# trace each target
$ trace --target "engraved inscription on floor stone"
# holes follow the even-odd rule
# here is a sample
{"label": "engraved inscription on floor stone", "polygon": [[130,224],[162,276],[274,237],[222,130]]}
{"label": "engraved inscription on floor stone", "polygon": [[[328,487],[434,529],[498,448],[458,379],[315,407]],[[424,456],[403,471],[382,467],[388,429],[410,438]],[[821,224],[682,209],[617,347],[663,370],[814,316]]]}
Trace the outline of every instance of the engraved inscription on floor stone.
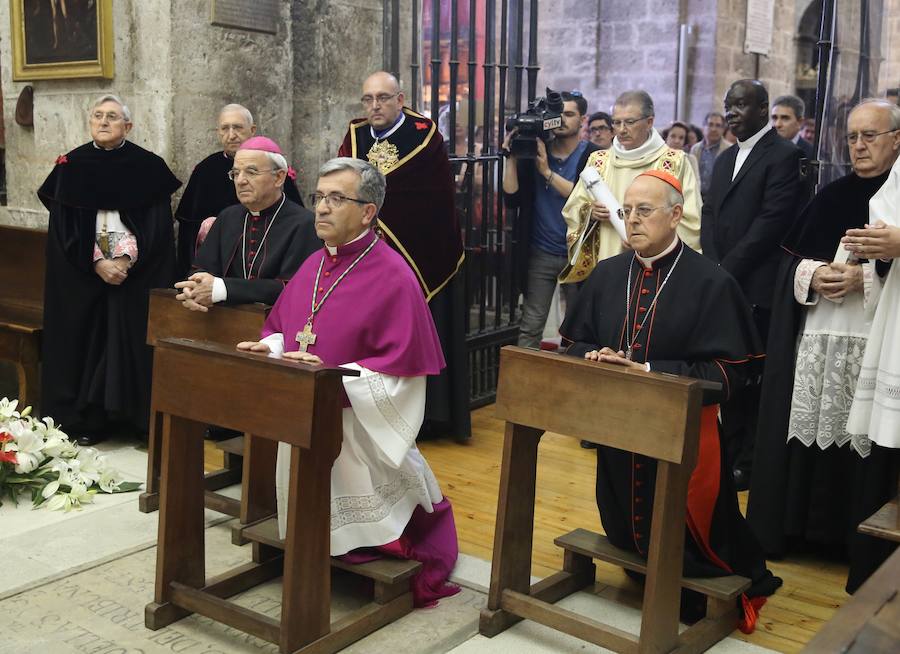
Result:
{"label": "engraved inscription on floor stone", "polygon": [[211,24],[219,26],[228,27],[273,34],[277,33],[278,19],[279,15],[277,0],[255,0],[251,3],[244,0],[211,0]]}
{"label": "engraved inscription on floor stone", "polygon": [[[273,654],[278,651],[275,645],[201,616],[194,615],[154,632],[144,628],[144,606],[153,599],[156,549],[150,548],[10,597],[0,603],[0,654]],[[479,610],[485,605],[485,595],[465,588],[458,595],[443,600],[434,609],[420,609],[383,628],[346,650],[350,653],[390,652],[394,654],[432,653],[449,651],[476,633]],[[213,576],[250,560],[250,547],[231,546],[229,525],[219,525],[206,530],[207,576]],[[336,620],[368,601],[369,595],[357,576],[335,575],[331,618]],[[252,589],[232,599],[242,606],[274,618],[281,614],[280,579]]]}

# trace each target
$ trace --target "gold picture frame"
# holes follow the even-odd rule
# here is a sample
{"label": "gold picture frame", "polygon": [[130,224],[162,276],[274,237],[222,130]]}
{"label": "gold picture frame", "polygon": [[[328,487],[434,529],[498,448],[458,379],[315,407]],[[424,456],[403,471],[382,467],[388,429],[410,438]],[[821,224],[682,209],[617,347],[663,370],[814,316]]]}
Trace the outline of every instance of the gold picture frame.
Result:
{"label": "gold picture frame", "polygon": [[10,0],[11,36],[14,81],[87,78],[101,78],[112,79],[114,75],[114,57],[112,0],[14,0]]}

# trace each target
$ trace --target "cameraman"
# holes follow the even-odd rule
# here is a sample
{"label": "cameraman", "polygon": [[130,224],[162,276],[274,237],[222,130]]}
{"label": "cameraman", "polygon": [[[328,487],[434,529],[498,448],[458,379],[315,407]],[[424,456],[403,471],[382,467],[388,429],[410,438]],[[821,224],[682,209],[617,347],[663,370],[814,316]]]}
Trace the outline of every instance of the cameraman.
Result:
{"label": "cameraman", "polygon": [[[510,154],[510,145],[516,134],[515,128],[506,136],[502,148],[510,160],[505,167],[502,184],[508,207],[518,210],[518,219],[514,224],[515,242],[527,248],[527,256],[517,256],[515,264],[519,286],[525,296],[518,343],[522,347],[539,347],[559,274],[567,262],[566,226],[561,211],[590,153],[599,148],[594,144],[581,140],[580,136],[587,109],[587,101],[579,94],[562,92],[563,107],[560,126],[552,131],[553,138],[545,144],[543,140],[537,140],[537,157],[533,160],[519,160]],[[577,291],[575,283],[561,286],[568,307]]]}

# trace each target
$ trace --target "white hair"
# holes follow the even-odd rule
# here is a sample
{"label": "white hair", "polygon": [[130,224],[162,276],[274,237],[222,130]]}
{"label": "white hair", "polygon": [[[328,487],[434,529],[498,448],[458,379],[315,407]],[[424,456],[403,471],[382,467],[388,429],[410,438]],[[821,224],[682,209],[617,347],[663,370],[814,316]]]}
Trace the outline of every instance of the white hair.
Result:
{"label": "white hair", "polygon": [[99,97],[91,106],[90,113],[92,113],[99,106],[107,102],[114,102],[120,106],[123,116],[126,122],[131,123],[132,119],[131,113],[129,109],[117,95],[111,94],[106,94]]}
{"label": "white hair", "polygon": [[233,112],[239,113],[243,115],[247,122],[247,127],[250,127],[254,124],[252,114],[247,108],[242,105],[233,103],[223,106],[217,117],[221,117],[223,114]]}
{"label": "white hair", "polygon": [[266,151],[265,153],[271,162],[275,170],[288,170],[288,165],[285,157],[281,154]]}

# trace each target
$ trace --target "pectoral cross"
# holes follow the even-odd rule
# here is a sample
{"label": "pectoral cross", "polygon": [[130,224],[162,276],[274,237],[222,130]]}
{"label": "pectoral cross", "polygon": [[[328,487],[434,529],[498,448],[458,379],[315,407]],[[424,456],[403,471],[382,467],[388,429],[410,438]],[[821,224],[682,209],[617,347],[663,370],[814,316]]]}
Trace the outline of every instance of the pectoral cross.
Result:
{"label": "pectoral cross", "polygon": [[312,326],[311,322],[307,322],[303,330],[297,333],[295,339],[299,344],[299,350],[302,352],[307,352],[309,346],[316,344],[317,335],[312,332]]}

